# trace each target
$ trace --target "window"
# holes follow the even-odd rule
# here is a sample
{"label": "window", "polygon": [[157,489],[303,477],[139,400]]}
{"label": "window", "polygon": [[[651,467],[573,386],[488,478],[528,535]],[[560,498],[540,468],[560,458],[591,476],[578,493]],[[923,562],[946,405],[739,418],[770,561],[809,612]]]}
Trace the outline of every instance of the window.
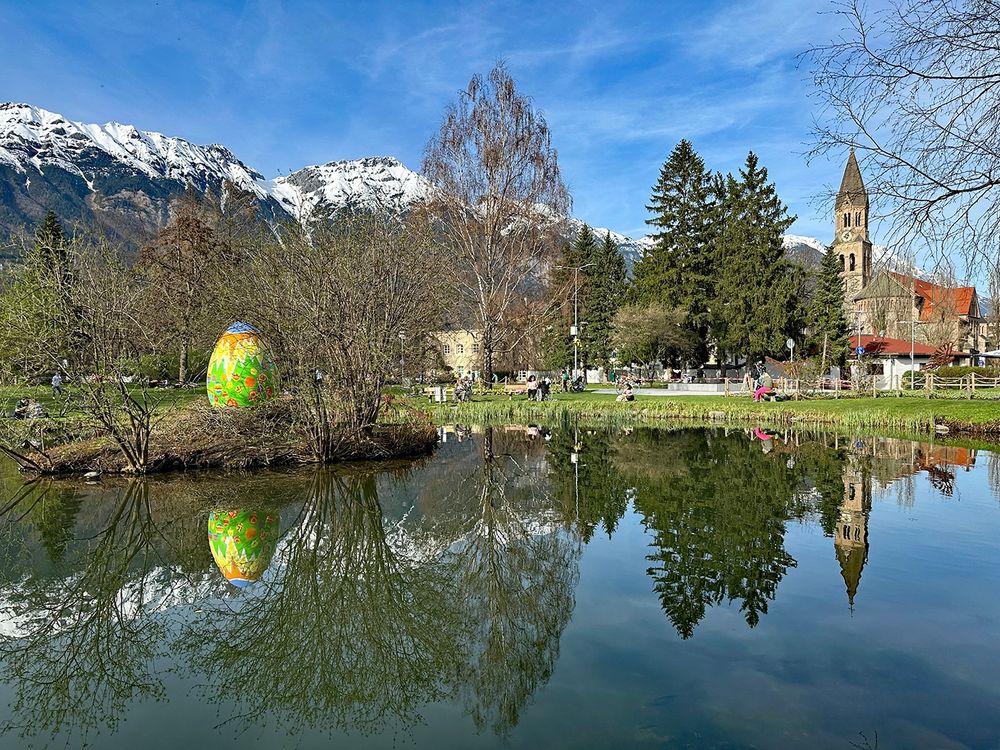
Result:
{"label": "window", "polygon": [[841,272],[844,272],[846,267],[846,260],[845,256],[841,255],[840,257],[841,265]]}
{"label": "window", "polygon": [[861,214],[860,212],[856,212],[855,215],[855,226],[861,227],[860,226],[862,225]]}
{"label": "window", "polygon": [[474,354],[478,354],[480,350],[479,345],[478,343],[473,343],[472,346],[472,351]]}
{"label": "window", "polygon": [[848,229],[851,225],[851,219],[849,213],[843,213],[843,226]]}
{"label": "window", "polygon": [[856,261],[855,256],[852,252],[849,257],[849,271],[856,271]]}
{"label": "window", "polygon": [[450,354],[450,345],[444,343],[443,348],[443,353],[446,355]]}
{"label": "window", "polygon": [[464,354],[464,345],[462,344],[457,344],[456,349],[458,354]]}

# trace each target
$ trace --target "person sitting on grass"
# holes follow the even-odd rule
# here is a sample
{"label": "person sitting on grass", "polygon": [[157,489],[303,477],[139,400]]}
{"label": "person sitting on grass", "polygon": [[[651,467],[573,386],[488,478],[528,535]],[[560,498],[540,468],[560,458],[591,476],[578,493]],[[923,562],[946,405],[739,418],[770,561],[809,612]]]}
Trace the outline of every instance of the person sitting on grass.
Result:
{"label": "person sitting on grass", "polygon": [[758,381],[758,386],[754,394],[753,398],[755,402],[759,402],[763,400],[772,398],[774,393],[773,384],[773,380],[768,372],[765,370],[761,375]]}
{"label": "person sitting on grass", "polygon": [[536,394],[538,387],[538,382],[535,377],[536,376],[532,375],[527,378],[527,396],[530,401],[534,401],[536,398]]}
{"label": "person sitting on grass", "polygon": [[617,396],[616,401],[620,402],[624,401],[631,402],[635,400],[634,392],[630,383],[626,383],[623,388],[621,393]]}

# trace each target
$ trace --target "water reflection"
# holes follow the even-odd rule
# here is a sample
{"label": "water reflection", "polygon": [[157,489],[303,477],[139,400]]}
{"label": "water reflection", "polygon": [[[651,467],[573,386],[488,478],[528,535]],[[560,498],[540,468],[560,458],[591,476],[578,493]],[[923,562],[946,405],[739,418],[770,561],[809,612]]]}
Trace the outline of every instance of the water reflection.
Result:
{"label": "water reflection", "polygon": [[[821,528],[829,566],[842,576],[841,607],[861,607],[863,575],[867,576],[873,505],[884,496],[912,508],[919,487],[949,499],[961,495],[960,473],[976,469],[977,451],[953,445],[761,430],[589,430],[572,425],[451,429],[435,458],[386,468],[365,466],[312,473],[180,478],[90,486],[0,478],[6,496],[0,528],[0,658],[15,698],[3,728],[28,737],[63,734],[74,741],[117,728],[132,706],[152,700],[182,700],[168,691],[168,674],[196,685],[198,703],[212,705],[217,725],[244,732],[279,726],[287,733],[348,731],[375,734],[410,728],[425,718],[428,705],[457,706],[475,728],[506,739],[522,721],[526,708],[552,678],[575,607],[582,554],[595,537],[613,539],[630,513],[644,531],[643,574],[663,613],[658,627],[684,640],[695,637],[713,608],[733,608],[751,630],[766,617],[789,571],[798,566],[787,540],[793,526]],[[994,453],[983,468],[995,492],[1000,466]]]}
{"label": "water reflection", "polygon": [[208,515],[208,540],[213,558],[223,575],[231,585],[242,588],[258,580],[270,562],[276,547],[278,532],[278,521],[276,516],[261,508],[214,511]]}

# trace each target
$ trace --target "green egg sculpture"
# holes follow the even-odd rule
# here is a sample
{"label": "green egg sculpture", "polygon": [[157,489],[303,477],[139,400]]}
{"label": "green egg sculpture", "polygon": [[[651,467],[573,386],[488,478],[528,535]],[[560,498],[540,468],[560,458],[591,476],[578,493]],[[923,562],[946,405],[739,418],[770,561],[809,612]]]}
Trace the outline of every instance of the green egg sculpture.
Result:
{"label": "green egg sculpture", "polygon": [[209,362],[207,378],[207,390],[210,403],[216,407],[249,407],[263,402],[278,394],[276,370],[261,341],[259,331],[248,323],[236,322],[229,326],[217,341]]}

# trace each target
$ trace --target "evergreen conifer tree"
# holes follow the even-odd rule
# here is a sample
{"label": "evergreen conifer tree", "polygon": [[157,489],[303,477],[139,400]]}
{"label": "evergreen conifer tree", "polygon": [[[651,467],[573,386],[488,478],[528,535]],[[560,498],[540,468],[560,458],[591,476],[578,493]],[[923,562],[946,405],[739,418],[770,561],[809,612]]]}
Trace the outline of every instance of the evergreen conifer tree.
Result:
{"label": "evergreen conifer tree", "polygon": [[848,336],[849,328],[844,306],[844,286],[838,256],[828,247],[818,270],[815,295],[809,309],[808,320],[810,345],[821,355],[822,371],[826,372],[828,364],[843,365],[849,346]]}
{"label": "evergreen conifer tree", "polygon": [[565,246],[551,280],[551,287],[559,297],[559,303],[554,309],[542,341],[543,362],[549,369],[561,369],[570,367],[574,359],[574,343],[569,331],[574,321],[574,294],[579,320],[585,320],[585,300],[588,265],[592,260],[597,243],[592,231],[588,225],[584,224],[573,243]]}
{"label": "evergreen conifer tree", "polygon": [[661,303],[673,308],[683,308],[686,312],[686,327],[694,333],[702,344],[699,356],[705,358],[712,314],[711,308],[716,276],[712,238],[713,225],[712,177],[688,140],[681,140],[662,167],[648,209],[654,216],[646,222],[656,229],[653,235],[656,244],[635,266],[631,300],[639,304]]}
{"label": "evergreen conifer tree", "polygon": [[621,306],[626,289],[627,274],[625,260],[608,231],[600,244],[594,243],[589,249],[589,259],[584,261],[586,286],[583,301],[586,325],[582,326],[581,337],[581,350],[587,364],[607,367],[612,353],[612,325],[615,314]]}
{"label": "evergreen conifer tree", "polygon": [[732,175],[727,178],[717,242],[717,259],[719,271],[717,298],[719,353],[753,361],[771,354],[782,355],[786,338],[799,332],[802,318],[799,300],[802,283],[801,273],[785,258],[782,236],[795,219],[780,200],[773,184],[768,182],[767,170],[759,165],[757,156],[751,151],[737,181]]}

